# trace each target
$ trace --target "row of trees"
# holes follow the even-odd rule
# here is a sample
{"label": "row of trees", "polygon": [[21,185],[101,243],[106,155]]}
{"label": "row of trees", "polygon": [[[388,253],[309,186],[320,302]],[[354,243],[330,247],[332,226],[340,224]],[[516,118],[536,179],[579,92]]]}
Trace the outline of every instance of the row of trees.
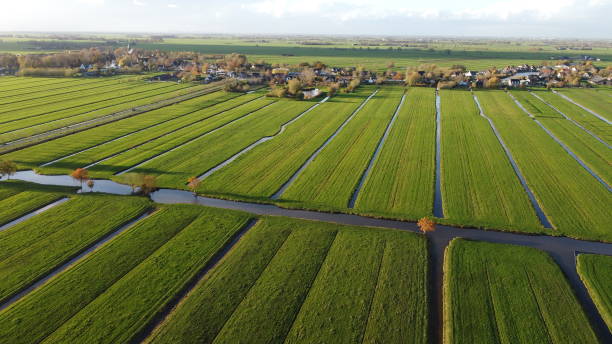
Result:
{"label": "row of trees", "polygon": [[[154,191],[157,187],[156,176],[137,173],[127,173],[122,175],[120,181],[128,185],[132,188],[132,193],[136,193],[136,191],[143,195],[148,195]],[[81,190],[85,183],[92,191],[95,184],[94,180],[90,178],[88,170],[84,168],[77,168],[69,175],[75,180],[81,184]]]}

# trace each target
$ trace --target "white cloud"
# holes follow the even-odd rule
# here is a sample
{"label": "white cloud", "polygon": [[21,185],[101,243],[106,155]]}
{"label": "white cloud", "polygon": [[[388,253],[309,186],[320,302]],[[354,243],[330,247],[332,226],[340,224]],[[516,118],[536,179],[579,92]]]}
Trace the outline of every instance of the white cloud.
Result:
{"label": "white cloud", "polygon": [[167,4],[167,7],[170,8],[176,8],[179,7],[175,4]]}
{"label": "white cloud", "polygon": [[89,5],[93,5],[100,6],[105,4],[105,0],[77,0],[78,3]]}
{"label": "white cloud", "polygon": [[308,1],[276,0],[262,0],[242,5],[242,8],[256,13],[273,16],[277,18],[292,17],[301,17],[309,15],[314,15],[326,18],[338,18],[343,21],[377,19],[396,17],[449,20],[497,20],[504,21],[527,18],[544,21],[560,17],[570,18],[578,10],[604,6],[611,3],[611,0],[591,0],[587,2],[575,0],[493,0],[482,6],[470,5],[468,0],[466,5],[459,5],[451,9],[445,4],[438,4],[438,7],[428,7],[426,3],[410,4],[408,10],[404,1],[336,0],[312,0]]}
{"label": "white cloud", "polygon": [[138,0],[133,0],[133,4],[137,6],[146,6],[147,4],[145,2]]}

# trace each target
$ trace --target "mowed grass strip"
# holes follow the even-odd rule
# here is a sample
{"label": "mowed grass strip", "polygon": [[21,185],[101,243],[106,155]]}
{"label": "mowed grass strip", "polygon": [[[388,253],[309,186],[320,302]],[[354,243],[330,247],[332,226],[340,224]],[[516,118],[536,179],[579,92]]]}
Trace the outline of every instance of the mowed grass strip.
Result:
{"label": "mowed grass strip", "polygon": [[168,301],[174,297],[209,261],[238,231],[246,225],[251,215],[231,211],[200,207],[202,214],[190,224],[101,295],[78,313],[43,341],[43,343],[93,343],[127,343],[132,341],[134,337]]}
{"label": "mowed grass strip", "polygon": [[[537,119],[560,140],[600,177],[609,184],[612,184],[612,150],[607,147],[595,138],[571,122],[562,117],[561,118],[545,116]],[[537,115],[531,111],[544,107],[553,110],[538,99],[530,95],[526,92],[515,92],[511,92],[526,109],[535,116]],[[525,103],[524,100],[531,100],[529,104]]]}
{"label": "mowed grass strip", "polygon": [[580,165],[556,142],[518,107],[503,91],[479,91],[476,92],[486,114],[492,119],[511,152],[526,180],[547,217],[559,233],[581,239],[612,241],[612,233],[609,229],[609,220],[606,215],[612,202],[612,194]]}
{"label": "mowed grass strip", "polygon": [[274,135],[279,132],[281,126],[296,117],[316,103],[288,100],[282,100],[256,112],[241,120],[232,123],[215,132],[193,141],[169,153],[136,168],[132,172],[154,174],[158,175],[158,185],[168,187],[185,189],[187,179],[192,176],[199,176],[264,137]]}
{"label": "mowed grass strip", "polygon": [[612,145],[612,126],[606,123],[592,114],[583,109],[578,106],[573,104],[560,96],[548,91],[538,90],[534,90],[533,93],[537,95],[566,115],[574,120],[599,137],[607,143]]}
{"label": "mowed grass strip", "polygon": [[567,96],[575,102],[593,111],[607,119],[612,121],[612,97],[601,94],[595,90],[587,89],[567,88],[569,89],[558,89],[557,91]]}
{"label": "mowed grass strip", "polygon": [[426,343],[428,314],[426,285],[427,259],[425,238],[408,232],[344,226],[326,223],[272,217],[266,218],[251,230],[210,274],[206,276],[146,342],[159,343],[233,343],[247,341],[251,343],[290,342],[379,342],[392,343],[399,342]]}
{"label": "mowed grass strip", "polygon": [[455,91],[441,90],[441,187],[445,221],[450,223],[467,224],[488,228],[508,229],[536,233],[542,232],[542,228],[528,197],[510,163],[502,147],[486,119],[480,116],[472,95],[466,91]]}
{"label": "mowed grass strip", "polygon": [[403,92],[403,88],[385,88],[380,90],[360,111],[350,123],[332,140],[287,189],[280,199],[290,204],[308,208],[314,208],[327,210],[346,209],[349,201],[376,148],[400,101]]}
{"label": "mowed grass strip", "polygon": [[562,272],[553,260],[545,253],[536,249],[519,246],[454,239],[447,248],[445,254],[444,295],[444,343],[598,343],[597,338],[590,325],[586,316]]}
{"label": "mowed grass strip", "polygon": [[220,92],[210,94],[156,110],[152,111],[87,130],[59,138],[1,156],[2,158],[15,161],[21,169],[28,168],[36,168],[40,165],[68,155],[123,136],[175,118],[181,114],[200,109],[211,105],[224,98],[224,93]]}
{"label": "mowed grass strip", "polygon": [[414,219],[431,214],[433,205],[435,166],[435,128],[436,124],[435,93],[434,89],[428,88],[409,88],[404,103],[380,153],[356,200],[355,209],[361,213],[407,218]]}
{"label": "mowed grass strip", "polygon": [[180,95],[189,89],[183,85],[164,85],[157,87],[151,87],[144,90],[130,90],[130,94],[108,97],[103,97],[101,101],[77,107],[68,108],[54,112],[10,122],[2,125],[2,134],[0,134],[0,142],[8,142],[60,128],[73,124],[82,122],[98,118],[135,107],[153,103],[172,98]]}
{"label": "mowed grass strip", "polygon": [[149,217],[137,223],[132,227],[65,272],[57,276],[10,307],[0,313],[0,341],[15,344],[40,342],[99,296],[197,218],[202,212],[204,208],[188,205],[163,206]]}
{"label": "mowed grass strip", "polygon": [[[50,165],[38,168],[39,173],[52,174],[68,173],[76,168],[83,167],[106,158],[150,141],[156,141],[165,135],[176,135],[177,131],[188,132],[193,132],[197,130],[198,124],[203,124],[211,116],[215,115],[216,112],[210,111],[211,107],[205,105],[203,108],[195,110],[188,108],[183,109],[177,108],[174,113],[176,117],[159,125],[118,140],[104,144],[81,153],[74,155]],[[237,97],[242,101],[247,101],[255,97],[249,97],[245,98]],[[236,94],[227,94],[227,99],[233,99]],[[222,103],[217,105],[225,106],[227,102],[223,101]],[[223,99],[215,99],[219,102]]]}
{"label": "mowed grass strip", "polygon": [[599,312],[607,325],[609,330],[612,331],[612,256],[589,254],[579,254],[577,258],[577,270]]}
{"label": "mowed grass strip", "polygon": [[[159,156],[192,140],[205,135],[227,124],[251,113],[275,101],[267,99],[259,99],[249,102],[236,106],[238,100],[243,101],[242,97],[238,97],[227,102],[232,104],[227,104],[226,108],[236,107],[220,114],[212,116],[201,122],[189,127],[174,131],[165,136],[146,143],[105,160],[89,168],[90,174],[102,178],[110,178],[115,174],[128,169],[155,157]],[[220,106],[225,106],[226,102],[208,109],[206,111],[219,111]]]}
{"label": "mowed grass strip", "polygon": [[237,159],[227,166],[211,175],[203,181],[198,191],[204,194],[225,197],[268,200],[299,168],[340,126],[366,98],[373,90],[368,89],[348,94],[340,94],[330,99],[293,124],[277,137],[255,148]]}
{"label": "mowed grass strip", "polygon": [[[102,237],[116,230],[145,211],[150,207],[150,203],[145,198],[94,195],[80,196],[74,200],[75,206],[70,201],[64,204],[23,222],[0,233],[0,273],[3,277],[0,281],[0,301],[4,300],[44,276],[63,263],[84,250]],[[84,208],[82,203],[87,203]]]}

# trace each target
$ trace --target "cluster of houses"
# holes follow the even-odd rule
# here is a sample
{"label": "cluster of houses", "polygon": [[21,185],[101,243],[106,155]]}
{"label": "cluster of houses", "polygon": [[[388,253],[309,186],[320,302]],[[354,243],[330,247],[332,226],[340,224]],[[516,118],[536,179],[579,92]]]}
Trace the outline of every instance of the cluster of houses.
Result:
{"label": "cluster of houses", "polygon": [[[153,61],[144,56],[139,56],[137,63],[150,69],[169,73],[154,78],[158,80],[169,80],[180,81],[184,75],[189,75],[194,68],[197,72],[195,80],[205,83],[213,82],[225,79],[234,79],[256,83],[267,83],[284,84],[295,78],[303,78],[303,71],[284,67],[273,68],[271,65],[262,63],[248,63],[232,70],[222,63],[197,63],[189,59],[175,59],[169,64],[150,65]],[[517,66],[510,66],[494,71],[495,77],[499,79],[499,86],[504,87],[515,87],[558,86],[571,80],[594,85],[612,85],[612,76],[600,74],[598,69],[586,61],[592,61],[592,57],[588,56],[583,61],[562,63],[550,66],[544,65],[539,66],[526,64]],[[347,86],[353,78],[359,77],[363,83],[403,83],[405,79],[403,72],[393,71],[385,73],[375,73],[352,67],[331,67],[321,66],[308,68],[317,82],[326,83],[337,83],[341,86]],[[423,70],[416,71],[419,75],[419,85],[428,86],[435,86],[439,81],[448,80],[454,81],[456,87],[483,87],[492,74],[490,70],[482,71],[457,69],[444,76],[431,74]],[[81,65],[79,69],[83,75],[112,74],[121,72],[122,68],[120,64],[113,60],[101,67],[92,65]]]}
{"label": "cluster of houses", "polygon": [[571,80],[579,84],[583,82],[593,85],[612,85],[612,76],[605,77],[598,74],[598,70],[596,67],[577,62],[572,62],[564,64],[559,64],[552,66],[531,66],[527,65],[505,68],[500,72],[506,76],[501,81],[501,86],[512,87],[541,86],[551,85],[558,86]]}

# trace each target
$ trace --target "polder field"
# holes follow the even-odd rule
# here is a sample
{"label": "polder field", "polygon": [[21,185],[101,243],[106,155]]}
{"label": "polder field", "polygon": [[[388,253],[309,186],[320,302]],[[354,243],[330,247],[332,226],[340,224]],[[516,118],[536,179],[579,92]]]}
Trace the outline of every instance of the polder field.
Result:
{"label": "polder field", "polygon": [[[544,61],[556,60],[566,57],[581,59],[583,55],[593,56],[600,59],[602,66],[612,61],[612,48],[608,41],[576,41],[524,40],[466,39],[399,37],[349,37],[345,36],[311,37],[304,36],[272,37],[218,35],[200,36],[181,35],[165,37],[152,41],[145,37],[106,34],[102,36],[71,37],[73,39],[61,39],[36,35],[16,37],[0,36],[0,52],[25,53],[47,53],[81,49],[93,46],[115,48],[125,46],[129,43],[140,49],[181,52],[186,51],[196,52],[210,56],[210,62],[214,62],[218,56],[234,53],[247,54],[252,61],[265,61],[269,63],[295,65],[305,62],[311,63],[322,61],[329,65],[344,67],[362,66],[368,70],[383,71],[388,69],[403,70],[408,66],[418,66],[422,64],[435,64],[442,67],[450,67],[454,65],[462,65],[472,70],[483,70],[493,67],[502,68],[506,66],[524,64],[540,64]],[[571,46],[573,50],[561,50],[557,48]]]}
{"label": "polder field", "polygon": [[[146,75],[101,78],[48,78],[0,77],[0,161],[14,161],[18,171],[0,182],[0,343],[576,343],[607,343],[611,340],[612,174],[611,133],[612,105],[606,89],[448,90],[420,87],[362,85],[353,92],[304,101],[266,96],[266,86],[244,93],[224,92],[222,85],[148,81]],[[149,197],[133,193],[132,176],[154,177],[156,184]],[[415,222],[426,216],[438,223],[434,231],[422,233]],[[86,169],[92,184],[76,181],[69,175],[77,169]]]}

